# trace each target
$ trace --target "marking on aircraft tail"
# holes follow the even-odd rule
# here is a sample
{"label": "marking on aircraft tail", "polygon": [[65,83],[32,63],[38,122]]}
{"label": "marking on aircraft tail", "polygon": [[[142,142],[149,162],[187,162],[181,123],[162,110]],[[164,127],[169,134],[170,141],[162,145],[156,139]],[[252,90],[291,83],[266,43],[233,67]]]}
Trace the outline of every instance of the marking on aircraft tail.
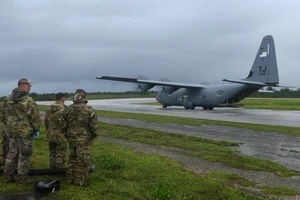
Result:
{"label": "marking on aircraft tail", "polygon": [[267,68],[266,64],[263,69],[263,66],[259,66],[259,75],[263,75],[261,76],[266,75]]}
{"label": "marking on aircraft tail", "polygon": [[258,57],[266,57],[267,56],[267,52],[262,52],[260,56]]}

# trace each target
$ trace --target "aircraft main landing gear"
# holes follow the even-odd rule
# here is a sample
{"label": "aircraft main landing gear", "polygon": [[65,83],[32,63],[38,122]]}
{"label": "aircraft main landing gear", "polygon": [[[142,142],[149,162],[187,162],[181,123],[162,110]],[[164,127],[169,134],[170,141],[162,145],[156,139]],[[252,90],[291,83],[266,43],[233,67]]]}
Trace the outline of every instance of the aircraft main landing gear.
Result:
{"label": "aircraft main landing gear", "polygon": [[214,107],[203,107],[203,110],[213,110]]}
{"label": "aircraft main landing gear", "polygon": [[162,108],[167,108],[167,105],[163,105]]}

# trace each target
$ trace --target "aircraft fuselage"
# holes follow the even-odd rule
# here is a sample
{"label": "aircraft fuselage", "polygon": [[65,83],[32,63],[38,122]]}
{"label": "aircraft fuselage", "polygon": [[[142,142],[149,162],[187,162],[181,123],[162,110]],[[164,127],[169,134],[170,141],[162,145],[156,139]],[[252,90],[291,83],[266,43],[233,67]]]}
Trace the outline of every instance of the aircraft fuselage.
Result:
{"label": "aircraft fuselage", "polygon": [[219,84],[209,85],[205,88],[199,89],[192,89],[182,88],[170,94],[169,92],[164,90],[160,91],[157,95],[156,100],[164,106],[183,106],[186,108],[190,108],[192,109],[198,106],[211,109],[218,106],[226,104],[228,105],[236,103],[240,101],[252,93],[260,89],[262,87],[250,87],[246,85],[233,83],[227,84]]}

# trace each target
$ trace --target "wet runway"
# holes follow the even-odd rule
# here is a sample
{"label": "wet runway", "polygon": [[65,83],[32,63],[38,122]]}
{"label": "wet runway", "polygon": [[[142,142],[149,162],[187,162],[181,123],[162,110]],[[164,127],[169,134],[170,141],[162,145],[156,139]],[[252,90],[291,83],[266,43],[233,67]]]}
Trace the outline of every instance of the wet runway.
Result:
{"label": "wet runway", "polygon": [[[88,104],[92,106],[94,109],[101,110],[108,110],[124,112],[141,113],[161,115],[172,116],[178,116],[183,117],[205,119],[238,122],[260,124],[278,125],[300,127],[300,111],[292,111],[270,110],[254,109],[232,108],[215,108],[211,111],[207,110],[203,110],[202,107],[198,107],[194,110],[186,110],[182,107],[170,107],[164,110],[161,106],[145,105],[140,103],[153,102],[157,101],[153,98],[135,98],[133,99],[116,99],[94,100],[90,100]],[[43,105],[49,105],[53,103],[53,101],[44,101],[42,102],[37,102],[38,104]],[[73,103],[67,100],[66,105]]]}

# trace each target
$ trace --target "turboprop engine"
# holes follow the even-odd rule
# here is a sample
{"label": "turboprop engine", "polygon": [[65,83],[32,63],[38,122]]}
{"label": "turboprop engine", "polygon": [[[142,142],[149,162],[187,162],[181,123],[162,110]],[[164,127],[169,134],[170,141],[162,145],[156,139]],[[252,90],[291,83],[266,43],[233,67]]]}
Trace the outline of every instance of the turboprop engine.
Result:
{"label": "turboprop engine", "polygon": [[146,92],[153,87],[154,87],[154,85],[148,84],[140,84],[142,83],[138,84],[138,88],[137,88],[139,91]]}
{"label": "turboprop engine", "polygon": [[163,85],[162,90],[169,94],[173,93],[174,92],[180,88],[174,87],[164,86]]}

